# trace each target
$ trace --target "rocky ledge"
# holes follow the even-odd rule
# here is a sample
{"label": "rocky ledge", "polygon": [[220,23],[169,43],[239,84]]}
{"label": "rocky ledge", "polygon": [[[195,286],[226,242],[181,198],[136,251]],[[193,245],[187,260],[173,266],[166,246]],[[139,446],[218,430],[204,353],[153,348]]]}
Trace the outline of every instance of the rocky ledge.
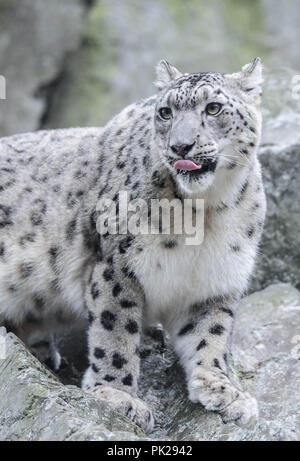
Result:
{"label": "rocky ledge", "polygon": [[156,422],[155,431],[147,436],[126,418],[111,411],[106,405],[81,391],[77,386],[63,383],[79,384],[85,361],[83,354],[82,339],[77,332],[70,333],[62,340],[61,347],[65,363],[57,377],[32,356],[17,338],[1,329],[0,340],[0,440],[160,440],[286,440],[300,440],[300,338],[299,334],[300,292],[289,284],[276,284],[243,299],[239,306],[232,346],[232,375],[237,384],[255,395],[260,405],[260,422],[250,430],[242,429],[233,424],[224,425],[218,415],[206,411],[200,406],[188,402],[182,372],[168,344],[164,345],[159,331],[145,338],[145,348],[151,353],[143,360],[140,388],[141,397],[145,399],[154,411]]}

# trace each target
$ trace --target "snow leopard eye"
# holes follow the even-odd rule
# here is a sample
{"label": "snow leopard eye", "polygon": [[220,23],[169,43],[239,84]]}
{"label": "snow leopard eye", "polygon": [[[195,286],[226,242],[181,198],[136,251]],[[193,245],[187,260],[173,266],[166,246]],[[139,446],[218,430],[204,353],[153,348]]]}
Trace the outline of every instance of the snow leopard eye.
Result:
{"label": "snow leopard eye", "polygon": [[219,114],[222,108],[222,104],[212,102],[214,103],[211,103],[207,104],[206,109],[205,109],[207,114],[212,115],[214,116]]}
{"label": "snow leopard eye", "polygon": [[164,107],[160,109],[159,108],[159,113],[160,117],[164,120],[170,120],[172,117],[172,112],[170,108],[168,107]]}

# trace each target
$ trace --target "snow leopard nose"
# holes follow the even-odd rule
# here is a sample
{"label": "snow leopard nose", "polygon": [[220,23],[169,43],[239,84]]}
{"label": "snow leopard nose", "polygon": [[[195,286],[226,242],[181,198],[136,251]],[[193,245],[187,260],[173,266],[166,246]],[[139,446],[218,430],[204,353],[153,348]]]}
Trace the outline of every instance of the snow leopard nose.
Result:
{"label": "snow leopard nose", "polygon": [[172,145],[170,146],[172,151],[176,154],[179,155],[184,158],[193,147],[195,145],[195,141],[193,144],[182,144]]}

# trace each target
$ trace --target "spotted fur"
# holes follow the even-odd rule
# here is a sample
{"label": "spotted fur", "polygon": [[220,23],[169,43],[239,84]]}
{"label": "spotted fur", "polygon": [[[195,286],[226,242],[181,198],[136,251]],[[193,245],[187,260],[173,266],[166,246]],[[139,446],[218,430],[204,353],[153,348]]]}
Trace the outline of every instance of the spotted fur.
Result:
{"label": "spotted fur", "polygon": [[[252,271],[265,216],[265,203],[260,167],[256,155],[261,129],[260,103],[261,65],[259,58],[236,74],[200,73],[182,75],[178,70],[164,61],[159,64],[157,72],[157,95],[130,105],[102,128],[44,131],[3,138],[0,145],[0,324],[8,325],[31,346],[41,333],[51,336],[50,347],[57,367],[59,362],[52,335],[83,316],[89,320],[89,366],[83,381],[83,389],[109,402],[115,409],[124,413],[146,430],[153,428],[153,418],[150,410],[137,396],[140,356],[140,334],[144,325],[161,322],[168,331],[185,371],[190,399],[220,413],[225,421],[236,421],[246,425],[258,413],[254,398],[233,387],[227,374],[227,348],[233,323],[236,303],[245,290]],[[170,199],[201,198],[205,200],[205,231],[203,244],[196,246],[185,245],[185,235],[163,235],[160,223],[155,235],[112,235],[108,232],[100,237],[97,231],[97,220],[101,214],[97,206],[99,199],[110,198],[119,210],[118,195],[119,190],[127,191],[131,199],[142,198],[149,203],[151,198],[166,198]],[[178,145],[189,146],[186,157],[206,166],[204,173],[197,175],[174,170],[174,163],[184,153],[173,148]],[[210,102],[221,103],[221,113],[216,116],[209,115],[205,109]],[[173,114],[170,120],[162,120],[160,109],[167,106]]]}

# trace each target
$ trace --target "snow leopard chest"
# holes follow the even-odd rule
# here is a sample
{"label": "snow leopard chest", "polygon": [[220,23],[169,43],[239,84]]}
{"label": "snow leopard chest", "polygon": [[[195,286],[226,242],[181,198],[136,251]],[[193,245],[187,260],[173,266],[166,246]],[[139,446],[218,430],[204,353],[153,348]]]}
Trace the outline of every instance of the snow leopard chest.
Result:
{"label": "snow leopard chest", "polygon": [[142,286],[145,294],[145,323],[150,324],[160,322],[167,328],[183,316],[194,303],[216,296],[225,295],[244,288],[251,265],[251,258],[240,255],[233,254],[228,247],[226,238],[221,239],[218,235],[208,235],[200,245],[185,245],[185,238],[167,239],[160,237],[144,239],[142,252],[134,258],[133,267],[138,279]]}

